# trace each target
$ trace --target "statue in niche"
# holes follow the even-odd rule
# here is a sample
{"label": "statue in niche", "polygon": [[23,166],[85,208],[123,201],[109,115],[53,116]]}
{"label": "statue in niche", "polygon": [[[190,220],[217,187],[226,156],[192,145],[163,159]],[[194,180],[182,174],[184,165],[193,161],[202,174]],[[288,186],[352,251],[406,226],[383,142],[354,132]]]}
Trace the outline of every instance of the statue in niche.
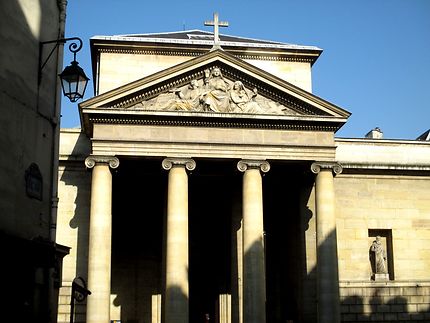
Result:
{"label": "statue in niche", "polygon": [[201,107],[200,103],[201,99],[201,94],[202,90],[197,80],[191,80],[191,81],[188,87],[184,92],[178,89],[175,89],[171,91],[177,95],[177,98],[168,102],[164,108],[165,110],[182,111],[201,111]]}
{"label": "statue in niche", "polygon": [[386,252],[382,244],[381,238],[380,236],[376,236],[376,238],[373,242],[370,248],[370,258],[372,266],[372,270],[374,274],[387,274],[387,268],[386,263],[387,257]]}
{"label": "statue in niche", "polygon": [[205,111],[220,112],[224,113],[226,112],[230,112],[229,97],[228,91],[229,89],[229,83],[224,78],[221,73],[220,69],[216,67],[211,71],[205,69],[205,85],[206,91],[202,93],[201,98]]}

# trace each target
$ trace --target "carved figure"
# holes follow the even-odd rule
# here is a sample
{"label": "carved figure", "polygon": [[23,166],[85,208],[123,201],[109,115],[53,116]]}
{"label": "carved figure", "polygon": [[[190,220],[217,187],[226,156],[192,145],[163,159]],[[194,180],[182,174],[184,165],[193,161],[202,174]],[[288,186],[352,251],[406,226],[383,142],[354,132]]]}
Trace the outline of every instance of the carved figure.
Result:
{"label": "carved figure", "polygon": [[257,95],[257,89],[254,89],[252,93],[248,92],[241,81],[234,82],[232,90],[230,91],[231,107],[232,112],[255,113],[262,111],[261,107],[253,100]]}
{"label": "carved figure", "polygon": [[201,109],[200,103],[201,93],[201,89],[197,80],[192,80],[186,91],[182,92],[183,91],[176,89],[172,91],[179,97],[176,99],[171,101],[167,104],[165,108],[166,110],[183,111],[200,111]]}
{"label": "carved figure", "polygon": [[157,96],[145,101],[143,101],[133,106],[134,109],[176,111],[188,111],[230,113],[269,114],[281,115],[295,114],[295,112],[273,100],[269,99],[257,94],[256,88],[251,91],[247,89],[241,81],[232,82],[225,79],[222,74],[220,68],[215,67],[211,70],[205,69],[203,80],[193,79],[188,86],[184,85],[179,88],[172,89],[162,93]]}
{"label": "carved figure", "polygon": [[201,97],[204,107],[206,111],[221,112],[230,112],[229,101],[229,94],[228,96],[229,84],[223,77],[219,68],[215,68],[209,73],[208,69],[205,71],[206,77],[205,82],[206,90]]}
{"label": "carved figure", "polygon": [[377,236],[375,240],[372,244],[370,248],[370,257],[372,264],[372,270],[373,270],[375,274],[386,274],[387,272],[386,262],[387,256],[382,244],[381,237]]}

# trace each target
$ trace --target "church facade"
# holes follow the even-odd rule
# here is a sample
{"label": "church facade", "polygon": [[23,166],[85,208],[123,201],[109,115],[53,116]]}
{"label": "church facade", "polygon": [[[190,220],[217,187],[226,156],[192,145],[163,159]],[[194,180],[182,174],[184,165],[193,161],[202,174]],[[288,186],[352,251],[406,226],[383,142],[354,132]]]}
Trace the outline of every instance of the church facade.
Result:
{"label": "church facade", "polygon": [[212,33],[196,30],[170,33],[95,37],[90,40],[96,96],[79,105],[82,129],[64,129],[61,134],[57,242],[71,247],[70,255],[64,258],[63,281],[60,298],[59,322],[66,322],[70,314],[69,306],[72,280],[78,276],[87,280],[90,293],[86,301],[76,305],[75,322],[223,322],[363,322],[423,321],[430,319],[430,148],[429,140],[387,140],[379,137],[377,128],[369,138],[343,139],[334,135],[348,120],[348,111],[312,94],[311,68],[322,52],[319,48],[222,35],[218,38],[217,26],[215,41]]}

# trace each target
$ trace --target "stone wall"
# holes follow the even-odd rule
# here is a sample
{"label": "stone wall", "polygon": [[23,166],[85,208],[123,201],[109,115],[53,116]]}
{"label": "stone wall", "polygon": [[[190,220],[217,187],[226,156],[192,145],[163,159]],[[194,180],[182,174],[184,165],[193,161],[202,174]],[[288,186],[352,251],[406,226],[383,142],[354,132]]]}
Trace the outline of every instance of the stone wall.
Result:
{"label": "stone wall", "polygon": [[[71,298],[71,282],[63,282],[63,286],[60,289],[58,311],[58,323],[70,323]],[[86,322],[86,317],[85,313],[86,307],[86,302],[84,301],[82,302],[75,302],[74,323],[82,323]]]}
{"label": "stone wall", "polygon": [[380,174],[341,174],[335,178],[338,246],[339,274],[340,281],[369,281],[372,273],[369,257],[369,249],[373,239],[371,231],[384,231],[391,235],[392,243],[388,261],[392,263],[390,278],[394,280],[408,281],[417,280],[430,281],[430,204],[428,200],[428,192],[430,192],[430,178],[426,176],[410,176],[378,171]]}
{"label": "stone wall", "polygon": [[[123,85],[184,62],[193,58],[192,56],[184,56],[150,55],[122,53],[107,53],[105,52],[100,54],[100,75],[99,82],[98,95]],[[300,62],[268,61],[269,60],[244,60],[262,69],[307,91],[312,92],[311,67],[310,63]]]}
{"label": "stone wall", "polygon": [[340,282],[341,308],[341,316],[342,322],[430,322],[430,281],[425,282],[389,282],[385,283],[365,282]]}
{"label": "stone wall", "polygon": [[[62,286],[59,293],[58,322],[70,322],[70,313],[71,287],[73,279],[78,276],[83,277],[86,281],[87,277],[88,240],[91,172],[85,170],[83,161],[61,163],[59,171],[59,211],[57,222],[57,242],[71,247],[70,254],[65,257],[63,261]],[[77,303],[75,313],[75,322],[85,322],[85,303]]]}
{"label": "stone wall", "polygon": [[[343,174],[335,178],[337,223],[338,253],[342,322],[430,322],[430,234],[430,206],[427,195],[430,190],[430,182],[429,177],[420,172],[385,169],[372,170],[366,169],[353,169],[346,167]],[[372,272],[370,248],[375,236],[382,234],[383,245],[387,253],[387,266],[389,273],[389,279],[385,281],[372,281]]]}
{"label": "stone wall", "polygon": [[[2,1],[0,5],[0,20],[2,24],[0,31],[0,39],[2,46],[0,64],[0,150],[2,154],[0,161],[0,208],[1,212],[0,225],[3,232],[26,239],[31,239],[38,236],[49,239],[50,212],[52,188],[52,179],[55,155],[53,154],[55,143],[56,97],[56,83],[58,71],[56,70],[58,62],[63,60],[56,50],[44,68],[39,85],[38,78],[39,41],[57,39],[60,27],[59,9],[57,1],[40,1],[25,0],[21,1]],[[31,164],[36,164],[42,177],[41,190],[37,190],[40,196],[36,198],[26,193],[25,175]],[[52,47],[45,47],[42,54],[45,60]]]}

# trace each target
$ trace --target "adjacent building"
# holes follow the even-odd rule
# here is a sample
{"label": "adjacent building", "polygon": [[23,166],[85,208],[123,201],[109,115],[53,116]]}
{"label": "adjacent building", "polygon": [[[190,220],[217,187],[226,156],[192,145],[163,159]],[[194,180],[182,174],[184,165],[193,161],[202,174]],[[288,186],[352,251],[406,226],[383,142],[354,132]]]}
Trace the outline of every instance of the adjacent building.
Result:
{"label": "adjacent building", "polygon": [[13,1],[1,1],[0,8],[0,39],[2,44],[0,54],[0,224],[0,247],[2,287],[1,305],[2,321],[25,322],[56,322],[57,312],[58,289],[61,282],[61,265],[63,256],[68,253],[69,248],[55,243],[55,229],[57,209],[58,156],[61,89],[57,75],[61,72],[63,55],[62,45],[56,46],[55,41],[42,47],[41,42],[54,41],[64,36],[66,1]]}
{"label": "adjacent building", "polygon": [[221,35],[219,41],[212,33],[198,30],[167,33],[94,37],[90,40],[96,95],[79,104],[81,129],[62,129],[60,146],[58,242],[73,247],[64,260],[63,285],[60,297],[59,322],[67,322],[72,279],[78,276],[84,277],[92,294],[77,307],[77,322],[185,322],[363,322],[421,321],[430,319],[430,143],[424,134],[420,140],[384,140],[381,129],[375,129],[365,138],[336,138],[336,133],[348,120],[350,112],[313,94],[311,68],[323,50],[316,47]]}

